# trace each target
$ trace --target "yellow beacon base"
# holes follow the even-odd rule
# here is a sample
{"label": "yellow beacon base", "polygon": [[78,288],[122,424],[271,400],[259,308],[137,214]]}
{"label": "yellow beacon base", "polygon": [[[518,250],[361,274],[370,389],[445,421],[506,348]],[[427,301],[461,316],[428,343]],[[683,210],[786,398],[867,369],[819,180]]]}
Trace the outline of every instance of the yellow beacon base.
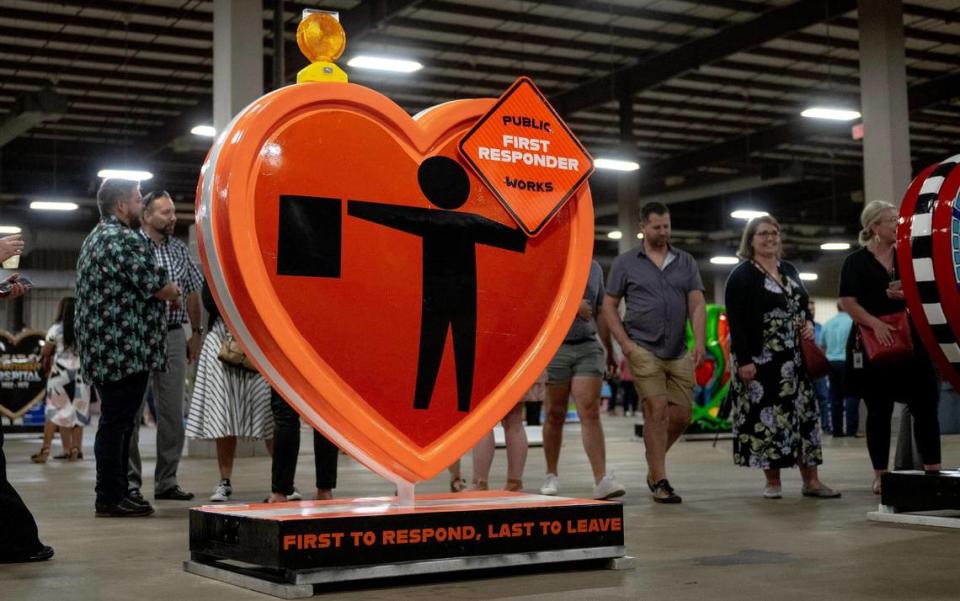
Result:
{"label": "yellow beacon base", "polygon": [[319,61],[313,63],[299,71],[297,75],[297,83],[314,82],[335,82],[348,83],[348,76],[344,71],[332,62]]}

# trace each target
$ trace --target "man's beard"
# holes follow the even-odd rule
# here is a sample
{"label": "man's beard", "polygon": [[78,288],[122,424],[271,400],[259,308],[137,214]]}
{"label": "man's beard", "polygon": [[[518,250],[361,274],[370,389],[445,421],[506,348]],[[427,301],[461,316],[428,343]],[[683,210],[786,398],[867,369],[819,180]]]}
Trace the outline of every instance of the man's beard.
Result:
{"label": "man's beard", "polygon": [[665,248],[669,242],[669,238],[665,237],[663,238],[658,238],[656,239],[652,238],[648,238],[648,241],[651,247],[656,248]]}
{"label": "man's beard", "polygon": [[135,214],[129,215],[128,219],[129,223],[128,224],[130,228],[135,229],[140,229],[141,225],[141,220],[140,216]]}

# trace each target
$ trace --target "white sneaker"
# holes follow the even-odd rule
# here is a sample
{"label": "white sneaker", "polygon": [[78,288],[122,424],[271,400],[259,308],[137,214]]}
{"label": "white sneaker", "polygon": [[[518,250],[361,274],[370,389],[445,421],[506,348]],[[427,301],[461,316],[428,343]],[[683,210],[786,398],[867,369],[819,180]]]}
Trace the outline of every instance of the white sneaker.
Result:
{"label": "white sneaker", "polygon": [[543,495],[553,496],[558,494],[559,490],[559,479],[556,474],[548,473],[545,478],[544,484],[540,489],[540,493]]}
{"label": "white sneaker", "polygon": [[298,489],[294,486],[293,492],[289,495],[287,495],[287,501],[299,501],[303,499],[302,495]]}
{"label": "white sneaker", "polygon": [[782,490],[781,486],[769,486],[769,485],[764,488],[763,494],[763,498],[770,499],[782,499]]}
{"label": "white sneaker", "polygon": [[611,473],[602,478],[595,486],[593,492],[593,499],[600,500],[610,499],[622,496],[626,493],[625,489],[616,479],[614,475]]}
{"label": "white sneaker", "polygon": [[232,494],[232,488],[229,481],[225,479],[220,481],[220,482],[215,489],[214,493],[210,496],[209,500],[213,502],[227,502]]}

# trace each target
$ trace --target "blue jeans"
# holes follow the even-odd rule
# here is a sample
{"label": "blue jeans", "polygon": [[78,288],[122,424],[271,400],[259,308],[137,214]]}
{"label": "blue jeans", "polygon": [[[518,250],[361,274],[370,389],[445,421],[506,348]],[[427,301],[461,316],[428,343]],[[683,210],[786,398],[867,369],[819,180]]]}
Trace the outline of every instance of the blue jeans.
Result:
{"label": "blue jeans", "polygon": [[[836,426],[833,430],[834,436],[852,436],[857,433],[859,426],[859,410],[860,398],[847,396],[845,389],[845,363],[841,361],[837,362],[831,361],[830,366],[831,411],[832,423]],[[844,416],[846,418],[844,427]]]}

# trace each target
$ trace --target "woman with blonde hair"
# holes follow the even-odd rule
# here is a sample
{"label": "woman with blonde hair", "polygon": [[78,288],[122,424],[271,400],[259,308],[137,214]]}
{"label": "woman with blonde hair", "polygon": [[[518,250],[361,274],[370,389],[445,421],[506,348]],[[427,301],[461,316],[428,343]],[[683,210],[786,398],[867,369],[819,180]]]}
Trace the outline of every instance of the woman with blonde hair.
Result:
{"label": "woman with blonde hair", "polygon": [[841,495],[819,481],[817,466],[822,463],[821,438],[817,403],[803,361],[801,338],[812,340],[814,336],[812,317],[808,309],[809,297],[794,266],[781,260],[782,252],[779,223],[771,215],[751,219],[744,230],[738,254],[744,260],[731,273],[726,283],[725,301],[729,322],[735,371],[731,392],[733,406],[734,460],[737,465],[763,470],[766,478],[763,498],[778,499],[782,497],[781,468],[798,467],[803,481],[802,496],[834,499]]}
{"label": "woman with blonde hair", "polygon": [[914,352],[912,358],[895,364],[874,365],[862,348],[862,332],[869,329],[882,345],[891,345],[895,328],[880,318],[906,310],[898,272],[895,248],[898,218],[896,207],[886,201],[872,201],[865,206],[861,215],[860,248],[845,259],[840,278],[840,304],[855,322],[847,344],[846,369],[854,396],[863,396],[867,409],[867,444],[874,471],[873,491],[879,495],[881,476],[888,468],[892,413],[895,402],[907,403],[914,418],[915,439],[926,471],[939,471],[941,461],[938,414],[939,387],[936,373],[912,323],[908,320],[913,340]]}

